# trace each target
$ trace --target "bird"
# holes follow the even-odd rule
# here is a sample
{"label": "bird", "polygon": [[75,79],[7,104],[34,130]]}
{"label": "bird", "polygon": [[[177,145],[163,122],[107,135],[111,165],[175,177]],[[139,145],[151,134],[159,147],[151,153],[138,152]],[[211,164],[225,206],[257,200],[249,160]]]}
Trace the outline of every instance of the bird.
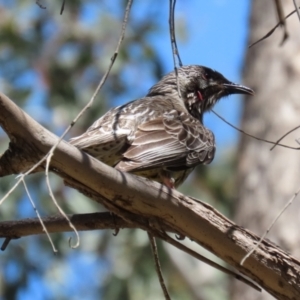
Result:
{"label": "bird", "polygon": [[129,172],[158,182],[172,189],[181,185],[198,164],[209,164],[214,158],[216,147],[214,133],[203,125],[203,114],[208,111],[222,98],[234,94],[241,94],[254,95],[253,90],[245,86],[231,82],[220,73],[207,67],[196,65],[187,65],[178,68],[164,76],[160,81],[150,88],[146,96],[123,105],[111,109],[96,121],[80,136],[72,138],[69,142],[90,155],[122,172]]}

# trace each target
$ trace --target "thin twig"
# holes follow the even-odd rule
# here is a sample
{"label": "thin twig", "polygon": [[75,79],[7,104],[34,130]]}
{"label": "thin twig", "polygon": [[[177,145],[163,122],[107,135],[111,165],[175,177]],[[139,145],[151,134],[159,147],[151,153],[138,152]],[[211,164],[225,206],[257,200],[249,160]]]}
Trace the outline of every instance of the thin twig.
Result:
{"label": "thin twig", "polygon": [[[255,42],[248,46],[248,48],[250,48],[262,41],[266,39],[272,35],[275,31],[281,24],[281,22],[278,22],[268,33],[261,38]],[[293,11],[286,16],[285,19],[286,19],[293,15],[296,11],[295,9],[294,11]]]}
{"label": "thin twig", "polygon": [[300,150],[300,147],[293,147],[282,144],[280,144],[277,142],[275,142],[260,138],[250,134],[239,128],[235,126],[229,122],[213,110],[212,111],[213,113],[223,121],[231,127],[235,129],[245,135],[257,140],[265,142],[271,144],[280,146],[286,148],[296,150]]}
{"label": "thin twig", "polygon": [[168,234],[160,232],[161,231],[155,231],[155,235],[176,247],[177,248],[189,254],[199,260],[213,267],[214,268],[234,277],[236,279],[250,286],[258,291],[261,291],[261,289],[250,281],[241,275],[222,266],[212,261],[198,253],[189,248],[170,237]]}
{"label": "thin twig", "polygon": [[46,6],[43,5],[40,1],[41,0],[36,0],[36,4],[42,9],[46,9]]}
{"label": "thin twig", "polygon": [[60,15],[62,15],[65,7],[65,4],[66,0],[63,0],[60,12]]}
{"label": "thin twig", "polygon": [[299,22],[300,20],[300,14],[299,7],[297,5],[296,0],[293,0],[294,6],[298,16]]}
{"label": "thin twig", "polygon": [[173,55],[177,57],[179,66],[182,67],[183,65],[180,56],[177,44],[175,30],[175,14],[176,0],[170,0],[170,17],[169,15],[170,21],[170,33],[171,41],[172,45]]}
{"label": "thin twig", "polygon": [[281,0],[274,0],[275,5],[277,13],[278,18],[282,26],[283,25],[285,26],[286,23],[285,20],[284,16],[283,11]]}
{"label": "thin twig", "polygon": [[18,180],[15,184],[0,200],[0,207],[3,203],[9,196],[18,186],[23,180],[25,176],[26,176],[36,169],[39,166],[46,160],[49,154],[49,151],[42,159],[35,164],[28,170],[24,173],[17,176]]}
{"label": "thin twig", "polygon": [[300,191],[300,187],[285,205],[283,208],[279,213],[274,219],[271,223],[270,225],[264,233],[262,237],[260,239],[257,244],[250,252],[246,254],[242,260],[241,259],[240,265],[243,265],[247,258],[248,258],[256,251],[272,228],[277,221],[280,217],[285,211],[293,202],[295,198],[296,198]]}
{"label": "thin twig", "polygon": [[12,239],[13,238],[8,237],[6,238],[5,239],[2,245],[1,246],[0,250],[3,251],[5,251],[8,245]]}
{"label": "thin twig", "polygon": [[40,224],[41,224],[43,230],[46,234],[51,245],[54,253],[56,253],[58,252],[56,248],[45,225],[34,203],[33,199],[32,199],[26,183],[24,178],[23,176],[22,180],[25,190],[32,206],[36,214]]}
{"label": "thin twig", "polygon": [[282,25],[284,30],[284,34],[281,42],[280,45],[283,45],[286,40],[288,37],[287,27],[285,17],[284,19],[284,14],[281,1],[279,0],[274,0],[276,8],[277,14],[280,24],[281,25]]}
{"label": "thin twig", "polygon": [[49,178],[49,174],[46,169],[45,175],[46,177],[46,182],[49,194],[54,204],[58,210],[61,215],[65,218],[68,223],[70,228],[72,228],[76,236],[76,243],[73,245],[71,245],[71,236],[69,240],[70,247],[74,249],[78,247],[80,244],[80,239],[79,234],[76,228],[71,221],[67,215],[60,206],[57,201],[54,195],[51,187]]}
{"label": "thin twig", "polygon": [[11,189],[0,199],[0,207],[2,204],[10,195],[18,186],[22,180],[20,177],[19,179]]}
{"label": "thin twig", "polygon": [[170,0],[169,3],[170,3],[169,10],[169,25],[170,37],[171,41],[172,53],[174,68],[175,73],[177,81],[177,88],[179,96],[181,99],[180,82],[179,84],[178,70],[176,60],[176,56],[180,67],[182,66],[182,63],[177,46],[175,32],[175,20],[174,15],[175,17],[175,12],[176,0]]}
{"label": "thin twig", "polygon": [[166,300],[171,300],[170,296],[164,281],[162,273],[158,255],[157,246],[156,241],[152,234],[148,231],[148,236],[152,252],[154,261],[155,263],[155,267],[163,293]]}
{"label": "thin twig", "polygon": [[300,125],[292,129],[286,133],[279,139],[278,139],[274,145],[272,146],[270,150],[272,151],[278,144],[278,143],[288,135],[294,131],[300,128]]}

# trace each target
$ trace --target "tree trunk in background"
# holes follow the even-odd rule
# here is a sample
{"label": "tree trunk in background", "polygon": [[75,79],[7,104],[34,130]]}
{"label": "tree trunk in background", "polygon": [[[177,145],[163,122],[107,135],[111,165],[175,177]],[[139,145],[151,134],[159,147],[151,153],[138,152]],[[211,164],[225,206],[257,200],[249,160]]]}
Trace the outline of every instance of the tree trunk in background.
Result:
{"label": "tree trunk in background", "polygon": [[[268,140],[275,141],[292,128],[300,124],[300,23],[295,13],[287,22],[290,37],[283,46],[279,46],[284,32],[279,29],[268,39],[248,50],[244,74],[244,83],[255,90],[255,96],[246,98],[242,123],[242,129],[254,135]],[[238,201],[234,218],[236,222],[260,235],[266,230],[270,223],[300,186],[300,152],[276,146],[274,150],[270,152],[271,145],[242,135],[239,148],[237,178]],[[276,224],[268,235],[269,239],[299,259],[300,255],[300,236],[299,232],[300,220],[300,201],[299,196]],[[256,41],[269,31],[277,22],[276,12],[272,1],[253,0],[252,7],[249,43]],[[265,292],[261,294],[245,285],[233,280],[231,289],[233,300],[275,299]],[[295,139],[300,137],[300,129],[284,139],[281,143],[297,147]],[[293,1],[282,1],[285,15],[294,10]]]}

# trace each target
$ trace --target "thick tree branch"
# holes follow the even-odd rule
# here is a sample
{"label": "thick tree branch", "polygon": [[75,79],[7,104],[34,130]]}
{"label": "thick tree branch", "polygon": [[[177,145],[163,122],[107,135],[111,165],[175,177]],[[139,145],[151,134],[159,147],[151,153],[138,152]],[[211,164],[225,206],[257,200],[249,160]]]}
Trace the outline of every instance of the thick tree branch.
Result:
{"label": "thick tree branch", "polygon": [[[209,205],[183,195],[175,190],[171,190],[164,186],[146,179],[129,174],[120,172],[100,162],[63,141],[56,150],[51,163],[51,169],[66,180],[68,184],[78,189],[93,199],[103,204],[110,210],[129,222],[147,230],[152,227],[156,230],[168,226],[180,235],[188,237],[204,247],[243,273],[247,275],[278,299],[300,299],[300,262],[268,241],[264,241],[257,251],[247,260],[243,266],[239,264],[244,255],[255,245],[259,238],[247,230],[241,228],[229,220]],[[9,136],[11,141],[9,149],[0,157],[0,176],[24,172],[34,163],[47,153],[53,144],[57,141],[57,137],[45,129],[20,109],[8,98],[0,93],[0,124]]]}

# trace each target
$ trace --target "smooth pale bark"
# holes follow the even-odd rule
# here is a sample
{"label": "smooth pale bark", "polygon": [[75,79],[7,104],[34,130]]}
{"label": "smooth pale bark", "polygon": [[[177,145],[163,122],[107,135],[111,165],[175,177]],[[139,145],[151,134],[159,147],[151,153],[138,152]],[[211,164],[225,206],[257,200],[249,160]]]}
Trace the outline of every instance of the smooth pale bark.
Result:
{"label": "smooth pale bark", "polygon": [[[295,13],[287,22],[289,38],[283,46],[279,46],[283,36],[283,31],[279,28],[271,37],[248,50],[244,73],[244,83],[255,90],[255,96],[245,100],[242,129],[258,137],[275,141],[294,127],[300,125],[300,23]],[[271,145],[242,135],[238,155],[238,172],[237,177],[238,203],[236,209],[235,221],[240,225],[252,230],[257,234],[262,235],[271,222],[289,200],[300,187],[300,152],[276,146],[274,150],[270,152]],[[268,236],[273,241],[282,248],[300,258],[300,237],[299,233],[300,217],[300,199],[296,198],[293,204],[280,218]],[[275,9],[272,1],[253,0],[252,5],[249,44],[259,39],[271,29],[277,22]],[[256,300],[275,299],[266,293],[259,295],[254,291],[236,282],[232,282],[232,300]],[[300,131],[298,130],[284,139],[281,143],[296,147],[300,147],[294,140],[300,137]],[[292,1],[281,1],[286,15],[294,9]],[[279,269],[283,278],[287,270]]]}

